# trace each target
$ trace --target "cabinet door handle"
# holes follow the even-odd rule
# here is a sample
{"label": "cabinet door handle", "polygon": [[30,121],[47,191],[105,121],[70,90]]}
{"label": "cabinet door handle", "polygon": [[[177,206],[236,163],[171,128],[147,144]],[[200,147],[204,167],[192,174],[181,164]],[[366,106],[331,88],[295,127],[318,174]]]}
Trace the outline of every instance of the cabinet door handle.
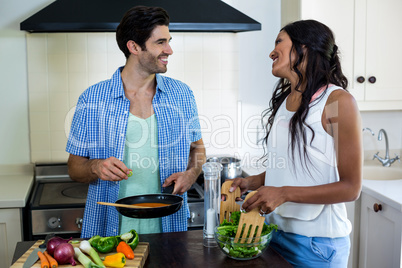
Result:
{"label": "cabinet door handle", "polygon": [[374,76],[370,76],[372,77],[369,77],[368,81],[373,84],[376,82],[376,77]]}
{"label": "cabinet door handle", "polygon": [[360,83],[364,83],[365,79],[363,76],[359,76],[357,79],[357,82]]}
{"label": "cabinet door handle", "polygon": [[382,205],[377,203],[376,202],[373,206],[373,208],[375,212],[382,211]]}

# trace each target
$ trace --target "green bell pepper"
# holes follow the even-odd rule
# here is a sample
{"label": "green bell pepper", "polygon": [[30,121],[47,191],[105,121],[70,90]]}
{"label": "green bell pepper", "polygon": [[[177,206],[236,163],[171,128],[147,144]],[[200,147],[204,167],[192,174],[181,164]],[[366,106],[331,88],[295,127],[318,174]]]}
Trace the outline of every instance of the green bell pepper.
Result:
{"label": "green bell pepper", "polygon": [[103,253],[108,253],[115,249],[117,246],[119,241],[118,241],[117,237],[113,236],[109,237],[102,237],[98,235],[94,236],[88,240],[90,242],[91,246],[95,248],[98,252]]}
{"label": "green bell pepper", "polygon": [[133,229],[129,231],[129,232],[121,234],[122,235],[116,237],[119,239],[119,242],[122,241],[126,242],[133,250],[136,248],[139,242],[139,237],[137,233],[134,229]]}

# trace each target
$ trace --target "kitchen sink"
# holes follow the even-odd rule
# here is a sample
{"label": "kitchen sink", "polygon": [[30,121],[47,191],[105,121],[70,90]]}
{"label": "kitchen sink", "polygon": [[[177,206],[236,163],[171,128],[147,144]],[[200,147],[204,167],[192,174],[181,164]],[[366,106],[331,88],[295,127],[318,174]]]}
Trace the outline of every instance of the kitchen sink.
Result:
{"label": "kitchen sink", "polygon": [[398,163],[397,165],[389,167],[385,167],[378,165],[365,165],[363,168],[363,179],[370,180],[395,180],[402,179],[402,169],[400,164]]}

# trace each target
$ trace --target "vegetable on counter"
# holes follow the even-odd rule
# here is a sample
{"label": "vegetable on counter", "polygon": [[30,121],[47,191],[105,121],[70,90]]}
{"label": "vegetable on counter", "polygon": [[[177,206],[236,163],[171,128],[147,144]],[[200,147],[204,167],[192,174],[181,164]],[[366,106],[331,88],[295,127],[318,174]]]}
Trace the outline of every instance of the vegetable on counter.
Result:
{"label": "vegetable on counter", "polygon": [[119,253],[123,253],[127,259],[134,259],[134,252],[133,250],[125,241],[121,241],[118,245],[116,249],[117,252]]}
{"label": "vegetable on counter", "polygon": [[83,268],[98,268],[105,267],[102,263],[102,266],[96,264],[83,253],[81,251],[79,248],[75,247],[74,250],[74,254],[75,258],[77,258],[80,263],[85,267]]}
{"label": "vegetable on counter", "polygon": [[115,267],[119,268],[124,267],[126,262],[126,258],[124,254],[122,253],[117,253],[115,254],[106,256],[104,261],[103,262],[104,265],[108,267]]}
{"label": "vegetable on counter", "polygon": [[63,243],[59,245],[58,245],[55,250],[53,256],[56,261],[60,264],[72,264],[74,267],[76,264],[76,262],[74,258],[74,248],[71,244],[67,243]]}
{"label": "vegetable on counter", "polygon": [[72,237],[69,239],[64,239],[60,237],[56,236],[50,238],[47,243],[46,245],[46,249],[48,253],[52,256],[54,255],[54,250],[55,252],[56,247],[63,243],[68,243],[71,239],[72,241]]}
{"label": "vegetable on counter", "polygon": [[45,255],[40,251],[38,251],[37,254],[40,260],[41,264],[41,268],[49,268],[49,263]]}
{"label": "vegetable on counter", "polygon": [[127,244],[132,248],[133,252],[138,245],[139,241],[139,237],[137,232],[133,229],[128,232],[121,234],[123,235],[117,236],[119,240],[119,241],[123,241],[127,243]]}
{"label": "vegetable on counter", "polygon": [[102,237],[98,235],[92,237],[88,240],[91,246],[101,253],[108,253],[116,249],[121,240],[125,242],[131,247],[133,251],[137,246],[139,242],[139,237],[137,233],[134,229],[130,230],[130,231],[117,236]]}
{"label": "vegetable on counter", "polygon": [[56,260],[46,251],[45,250],[44,254],[47,259],[49,263],[49,268],[57,268],[58,266],[58,264]]}
{"label": "vegetable on counter", "polygon": [[95,264],[100,265],[98,266],[104,267],[103,263],[98,254],[94,248],[93,249],[91,245],[88,240],[84,240],[80,243],[79,247],[81,251],[87,254],[91,257]]}
{"label": "vegetable on counter", "polygon": [[97,235],[95,236],[94,236],[88,240],[92,247],[93,247],[99,252],[104,253],[108,253],[115,249],[117,247],[118,243],[119,242],[117,237],[113,236],[107,237],[102,237],[98,235]]}

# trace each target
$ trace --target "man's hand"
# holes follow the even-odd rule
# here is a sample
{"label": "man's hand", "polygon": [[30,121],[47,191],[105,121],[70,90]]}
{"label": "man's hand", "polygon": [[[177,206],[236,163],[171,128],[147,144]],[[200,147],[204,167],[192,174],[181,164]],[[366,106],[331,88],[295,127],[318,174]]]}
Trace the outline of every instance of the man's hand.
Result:
{"label": "man's hand", "polygon": [[68,161],[68,168],[70,177],[74,180],[83,183],[87,183],[95,181],[99,178],[106,181],[120,181],[124,179],[128,179],[128,174],[129,176],[131,170],[126,167],[123,162],[114,157],[111,157],[107,159],[93,159],[89,160],[88,158],[74,155],[70,154]]}
{"label": "man's hand", "polygon": [[123,162],[114,157],[112,157],[102,160],[98,160],[92,166],[92,170],[101,180],[110,181],[120,181],[124,179],[128,179],[131,170],[127,168]]}
{"label": "man's hand", "polygon": [[175,173],[168,177],[165,181],[162,187],[166,187],[171,185],[173,182],[175,186],[172,194],[177,194],[181,195],[183,194],[191,188],[192,184],[196,181],[197,177],[194,177],[194,173],[189,171],[184,171],[186,172],[181,172]]}

